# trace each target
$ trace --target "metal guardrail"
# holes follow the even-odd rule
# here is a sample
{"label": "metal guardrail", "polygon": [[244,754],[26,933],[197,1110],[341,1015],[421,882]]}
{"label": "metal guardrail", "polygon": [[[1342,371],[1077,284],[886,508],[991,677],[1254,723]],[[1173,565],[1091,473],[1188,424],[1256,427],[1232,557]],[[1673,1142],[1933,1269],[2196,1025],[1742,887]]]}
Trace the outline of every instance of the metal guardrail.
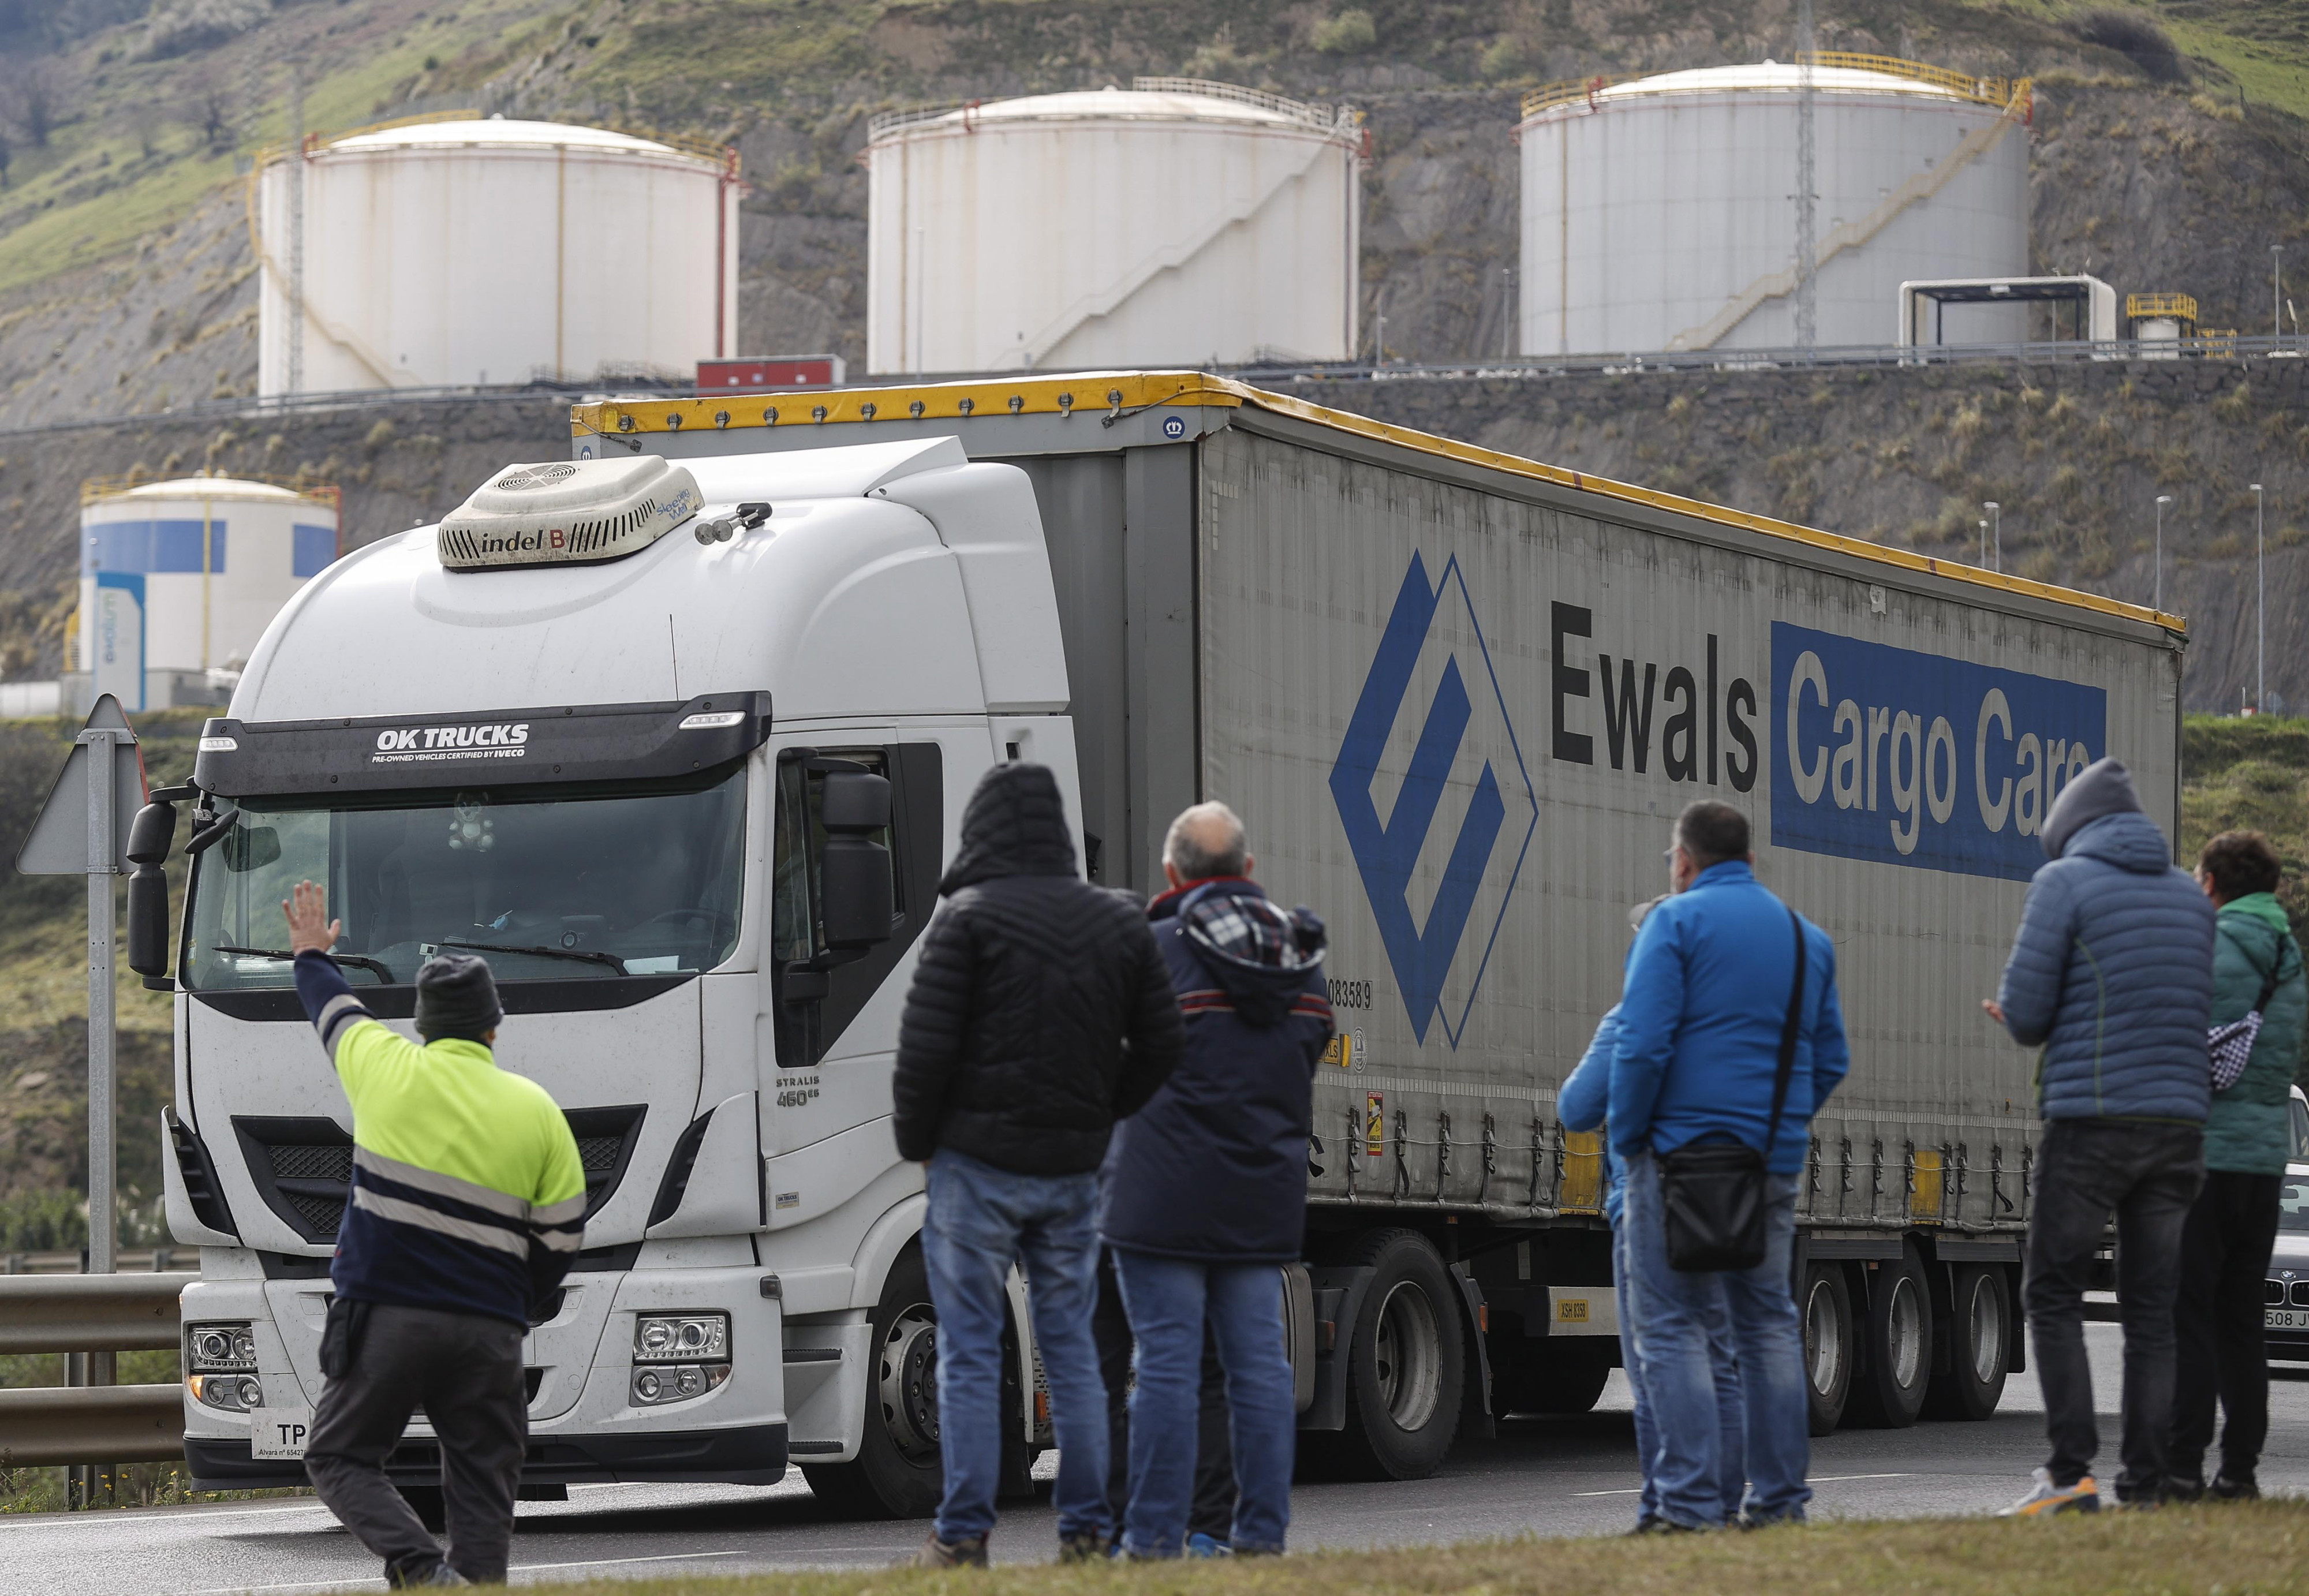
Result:
{"label": "metal guardrail", "polygon": [[[82,1353],[175,1349],[180,1342],[179,1294],[200,1277],[193,1272],[119,1274],[13,1274],[0,1278],[0,1353]],[[170,1385],[86,1385],[0,1390],[0,1462],[13,1466],[175,1461],[183,1458],[183,1389]]]}
{"label": "metal guardrail", "polygon": [[18,1275],[0,1278],[0,1354],[172,1350],[179,1343],[179,1294],[201,1277],[195,1272],[87,1275]]}
{"label": "metal guardrail", "polygon": [[12,1467],[183,1461],[183,1388],[173,1384],[0,1390],[0,1461]]}
{"label": "metal guardrail", "polygon": [[[87,1272],[88,1255],[85,1249],[15,1252],[0,1255],[0,1277],[30,1274],[42,1275],[79,1274]],[[197,1260],[197,1247],[160,1246],[148,1248],[123,1249],[117,1254],[116,1272],[129,1273],[168,1273]]]}

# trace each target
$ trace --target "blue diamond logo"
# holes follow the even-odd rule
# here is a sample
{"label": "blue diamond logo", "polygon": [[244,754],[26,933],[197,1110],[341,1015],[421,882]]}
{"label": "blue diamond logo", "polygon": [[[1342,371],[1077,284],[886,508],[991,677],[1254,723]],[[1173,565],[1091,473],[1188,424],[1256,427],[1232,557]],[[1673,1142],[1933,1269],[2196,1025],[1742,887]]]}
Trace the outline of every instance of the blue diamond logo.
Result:
{"label": "blue diamond logo", "polygon": [[1414,553],[1330,776],[1331,791],[1417,1040],[1438,1021],[1454,1049],[1460,1042],[1537,823],[1536,796],[1464,576],[1455,556],[1431,583],[1423,557]]}

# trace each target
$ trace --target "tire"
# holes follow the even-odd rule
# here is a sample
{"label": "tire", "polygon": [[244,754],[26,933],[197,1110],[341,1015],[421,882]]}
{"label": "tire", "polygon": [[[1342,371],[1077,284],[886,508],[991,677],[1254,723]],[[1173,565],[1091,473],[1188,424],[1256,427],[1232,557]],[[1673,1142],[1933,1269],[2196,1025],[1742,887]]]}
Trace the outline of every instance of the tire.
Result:
{"label": "tire", "polygon": [[1591,1411],[1601,1395],[1616,1364],[1613,1347],[1602,1338],[1542,1339],[1526,1342],[1513,1363],[1493,1365],[1501,1371],[1495,1410],[1500,1418],[1512,1413],[1563,1416],[1582,1414]]}
{"label": "tire", "polygon": [[1913,1425],[1920,1415],[1931,1380],[1933,1324],[1929,1284],[1919,1256],[1911,1244],[1897,1263],[1886,1262],[1873,1274],[1867,1309],[1859,1316],[1860,1353],[1855,1371],[1851,1408],[1858,1423],[1872,1428],[1905,1428]]}
{"label": "tire", "polygon": [[394,1487],[428,1531],[437,1535],[446,1530],[445,1493],[442,1487],[398,1484]]}
{"label": "tire", "polygon": [[1337,1438],[1337,1462],[1344,1473],[1366,1480],[1427,1478],[1439,1469],[1456,1436],[1465,1393],[1465,1337],[1457,1289],[1435,1247],[1414,1230],[1386,1229],[1362,1238],[1353,1261],[1374,1269],[1353,1328],[1346,1377],[1345,1428]]}
{"label": "tire", "polygon": [[1933,1418],[1967,1421],[1986,1420],[1995,1413],[2009,1374],[2010,1338],[2013,1324],[2009,1280],[2004,1270],[1995,1265],[1967,1264],[1954,1270],[1948,1333],[1948,1369],[1932,1377],[1927,1410]]}
{"label": "tire", "polygon": [[875,1359],[869,1371],[864,1431],[858,1454],[853,1462],[801,1466],[804,1476],[820,1504],[839,1516],[860,1519],[925,1518],[933,1514],[942,1496],[943,1477],[938,1445],[936,1318],[921,1251],[910,1247],[894,1266],[870,1319]]}
{"label": "tire", "polygon": [[1833,1433],[1843,1420],[1850,1394],[1856,1347],[1853,1310],[1845,1272],[1840,1265],[1831,1263],[1809,1265],[1800,1306],[1808,1400],[1809,1435],[1817,1437]]}

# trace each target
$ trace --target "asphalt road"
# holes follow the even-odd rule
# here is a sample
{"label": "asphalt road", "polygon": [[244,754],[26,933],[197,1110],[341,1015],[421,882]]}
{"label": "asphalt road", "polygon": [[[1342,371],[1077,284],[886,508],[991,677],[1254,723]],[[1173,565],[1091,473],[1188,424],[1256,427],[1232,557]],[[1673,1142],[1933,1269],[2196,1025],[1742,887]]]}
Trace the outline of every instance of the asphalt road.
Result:
{"label": "asphalt road", "polygon": [[[1637,1477],[1625,1386],[1616,1375],[1597,1411],[1575,1419],[1508,1423],[1492,1442],[1462,1441],[1446,1471],[1426,1482],[1302,1485],[1294,1491],[1292,1543],[1300,1548],[1415,1543],[1535,1533],[1552,1536],[1612,1533],[1630,1524]],[[0,1544],[13,1588],[91,1596],[195,1596],[382,1588],[376,1566],[317,1504],[277,1500],[198,1507],[26,1517],[0,1524]],[[921,1523],[853,1523],[827,1519],[796,1473],[776,1488],[580,1486],[566,1503],[523,1503],[514,1552],[515,1582],[805,1567],[872,1567],[904,1556],[925,1532]],[[2032,1377],[2012,1379],[1997,1416],[1982,1424],[1926,1423],[1905,1431],[1848,1430],[1813,1444],[1814,1514],[1831,1517],[1986,1514],[2017,1497],[2044,1451],[2040,1401]],[[2309,1369],[2279,1374],[2272,1393],[2272,1433],[2260,1476],[2265,1491],[2309,1494]],[[998,1560],[1045,1561],[1053,1552],[1054,1522],[1046,1501],[1007,1510],[993,1543]],[[2088,1325],[2101,1406],[2114,1407],[2120,1342],[2114,1325]],[[2104,1455],[2114,1452],[2114,1416],[2103,1421]]]}

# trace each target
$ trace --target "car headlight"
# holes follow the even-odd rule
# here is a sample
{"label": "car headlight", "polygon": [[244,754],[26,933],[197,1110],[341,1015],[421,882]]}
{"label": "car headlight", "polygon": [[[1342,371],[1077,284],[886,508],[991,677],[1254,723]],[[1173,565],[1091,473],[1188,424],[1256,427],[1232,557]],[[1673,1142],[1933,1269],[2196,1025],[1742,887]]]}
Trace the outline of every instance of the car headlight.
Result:
{"label": "car headlight", "polygon": [[633,1358],[636,1363],[660,1364],[722,1361],[729,1359],[730,1322],[726,1313],[677,1315],[643,1315],[636,1317]]}
{"label": "car headlight", "polygon": [[189,1372],[255,1371],[257,1356],[250,1323],[211,1323],[188,1325],[186,1330],[186,1367]]}

